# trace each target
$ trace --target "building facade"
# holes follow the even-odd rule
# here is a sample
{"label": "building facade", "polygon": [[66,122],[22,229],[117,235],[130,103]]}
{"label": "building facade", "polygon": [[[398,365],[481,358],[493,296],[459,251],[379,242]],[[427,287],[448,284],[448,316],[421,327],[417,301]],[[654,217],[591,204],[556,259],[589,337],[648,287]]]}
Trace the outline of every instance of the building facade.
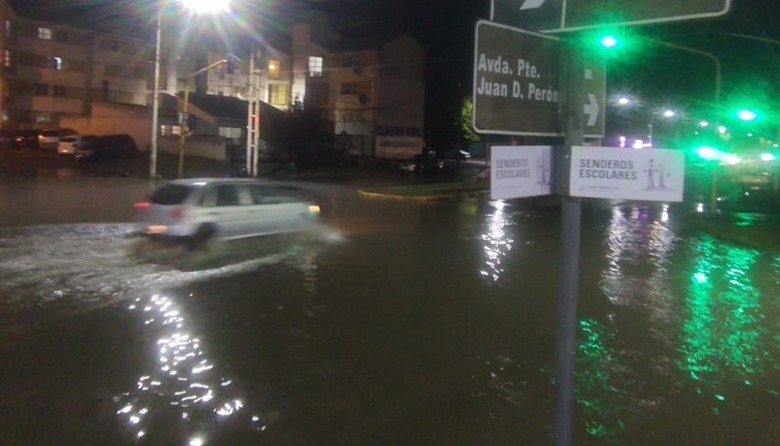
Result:
{"label": "building facade", "polygon": [[0,104],[3,128],[10,130],[57,127],[69,117],[91,116],[94,103],[106,103],[133,106],[146,106],[148,102],[149,62],[153,48],[141,39],[92,31],[71,26],[39,21],[20,16],[3,0],[0,4],[0,21],[3,27],[0,49],[2,57],[2,72],[0,76]]}
{"label": "building facade", "polygon": [[323,31],[301,23],[293,28],[292,58],[293,70],[291,92],[294,100],[301,99],[305,107],[314,107],[325,120],[331,123],[336,143],[343,145],[348,155],[354,156],[398,159],[421,153],[423,146],[425,52],[408,33],[384,38],[371,37],[356,39],[333,38],[334,33],[327,33],[320,44],[313,36],[323,36]]}
{"label": "building facade", "polygon": [[[159,131],[161,136],[175,137],[181,134],[182,93],[186,88],[193,92],[237,98],[246,101],[257,99],[284,113],[299,115],[304,112],[318,116],[340,152],[351,156],[389,158],[402,158],[422,152],[424,104],[424,51],[410,35],[404,34],[378,39],[374,37],[346,38],[325,24],[300,24],[292,26],[288,47],[276,49],[267,44],[233,63],[219,63],[229,55],[203,52],[196,42],[181,48],[164,37],[161,58]],[[20,15],[4,0],[0,0],[0,55],[3,61],[0,76],[0,109],[3,129],[13,131],[31,128],[47,128],[71,126],[84,133],[107,133],[121,130],[123,122],[112,124],[103,118],[121,115],[124,109],[140,148],[147,147],[150,137],[150,125],[154,63],[154,42],[134,37],[38,20]],[[207,129],[209,134],[239,142],[246,137],[246,126]],[[95,117],[95,108],[112,111]],[[254,76],[250,76],[250,67],[254,67]]]}

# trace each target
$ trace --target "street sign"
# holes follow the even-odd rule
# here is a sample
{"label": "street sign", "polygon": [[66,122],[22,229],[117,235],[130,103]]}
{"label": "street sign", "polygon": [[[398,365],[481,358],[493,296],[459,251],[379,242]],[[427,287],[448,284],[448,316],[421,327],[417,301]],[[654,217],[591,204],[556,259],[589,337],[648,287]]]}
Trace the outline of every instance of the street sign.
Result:
{"label": "street sign", "polygon": [[480,133],[545,136],[557,136],[561,135],[559,114],[560,104],[560,74],[559,70],[560,48],[559,39],[482,20],[477,23],[475,31],[476,39],[474,58],[473,99],[473,127]]}
{"label": "street sign", "polygon": [[[560,77],[558,65],[559,51],[559,41],[553,38],[481,20],[477,25],[475,51],[473,97],[474,108],[473,117],[475,131],[482,133],[553,136],[559,136],[559,89]],[[606,87],[606,67],[604,58],[600,57],[586,61],[583,76],[585,99],[583,106],[584,120],[584,136],[591,138],[604,137],[605,127]]]}
{"label": "street sign", "polygon": [[678,202],[683,200],[684,174],[684,154],[678,150],[656,149],[632,149],[604,147],[573,146],[570,169],[570,196],[577,197]]}
{"label": "street sign", "polygon": [[702,18],[718,17],[727,14],[731,7],[732,0],[491,0],[491,20],[509,25],[546,32],[558,32],[592,28],[610,25],[635,25],[670,22]]}
{"label": "street sign", "polygon": [[548,195],[552,192],[550,178],[552,146],[492,146],[491,151],[491,160],[490,171],[491,179],[490,186],[492,199],[506,199]]}

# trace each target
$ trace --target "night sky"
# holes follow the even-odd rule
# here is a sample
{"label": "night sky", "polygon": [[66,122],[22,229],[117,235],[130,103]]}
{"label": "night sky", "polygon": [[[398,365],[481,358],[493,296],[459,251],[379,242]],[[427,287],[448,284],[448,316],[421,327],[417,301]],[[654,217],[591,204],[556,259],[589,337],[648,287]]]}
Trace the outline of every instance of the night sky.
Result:
{"label": "night sky", "polygon": [[[356,37],[367,31],[410,31],[427,51],[426,136],[435,146],[449,146],[455,143],[455,120],[463,98],[470,95],[473,67],[474,23],[479,19],[489,17],[490,0],[279,0],[257,1],[232,0],[239,19],[226,17],[223,27],[230,36],[228,45],[236,47],[249,36],[246,24],[255,16],[266,39],[284,43],[284,32],[289,23],[326,13],[331,24],[343,27]],[[738,34],[780,40],[780,3],[776,0],[733,0],[732,12],[724,18],[667,24],[630,27],[630,31],[638,36],[695,48],[715,54],[723,65],[723,101],[739,96],[760,97],[775,108],[779,90],[780,45],[734,36]],[[714,86],[713,63],[705,58],[655,45],[645,45],[610,58],[608,68],[608,93],[628,92],[641,97],[647,104],[701,107],[712,99]],[[68,18],[82,25],[124,29],[130,32],[151,35],[155,2],[139,0],[12,0],[19,8],[42,17]],[[573,38],[576,34],[564,33],[563,38]]]}

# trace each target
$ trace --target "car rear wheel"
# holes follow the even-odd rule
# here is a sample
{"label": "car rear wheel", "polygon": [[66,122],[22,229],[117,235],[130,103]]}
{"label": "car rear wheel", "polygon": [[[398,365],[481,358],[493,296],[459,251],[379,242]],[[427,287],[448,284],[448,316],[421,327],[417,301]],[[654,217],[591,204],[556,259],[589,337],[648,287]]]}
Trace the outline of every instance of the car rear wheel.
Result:
{"label": "car rear wheel", "polygon": [[209,241],[213,238],[216,233],[216,227],[212,224],[202,224],[198,229],[194,235],[190,237],[187,241],[187,247],[190,251],[194,251],[198,249],[205,249]]}

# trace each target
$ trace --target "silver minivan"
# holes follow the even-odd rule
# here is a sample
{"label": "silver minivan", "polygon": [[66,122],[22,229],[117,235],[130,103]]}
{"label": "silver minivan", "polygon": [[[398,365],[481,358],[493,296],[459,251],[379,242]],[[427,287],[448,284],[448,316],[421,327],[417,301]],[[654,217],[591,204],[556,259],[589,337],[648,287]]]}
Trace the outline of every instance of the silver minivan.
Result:
{"label": "silver minivan", "polygon": [[135,203],[137,211],[137,232],[148,237],[184,242],[194,249],[209,239],[229,240],[306,230],[318,219],[320,210],[318,205],[301,197],[300,191],[252,179],[220,178],[198,178],[171,181],[155,191],[148,200]]}

